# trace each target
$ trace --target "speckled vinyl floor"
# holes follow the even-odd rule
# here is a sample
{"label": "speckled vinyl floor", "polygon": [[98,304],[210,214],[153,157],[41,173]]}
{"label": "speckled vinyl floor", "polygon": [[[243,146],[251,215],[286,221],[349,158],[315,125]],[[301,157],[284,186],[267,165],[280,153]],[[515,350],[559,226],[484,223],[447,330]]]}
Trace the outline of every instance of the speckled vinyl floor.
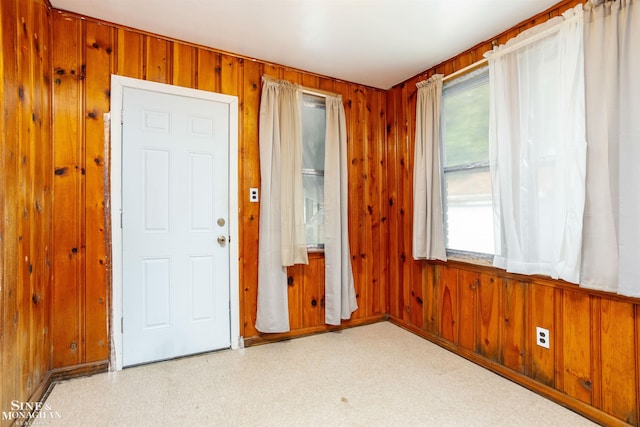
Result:
{"label": "speckled vinyl floor", "polygon": [[365,326],[239,350],[228,350],[126,369],[63,382],[56,385],[46,401],[48,410],[60,418],[37,420],[33,425],[60,426],[306,426],[585,426],[594,424],[574,413],[390,323],[383,322]]}

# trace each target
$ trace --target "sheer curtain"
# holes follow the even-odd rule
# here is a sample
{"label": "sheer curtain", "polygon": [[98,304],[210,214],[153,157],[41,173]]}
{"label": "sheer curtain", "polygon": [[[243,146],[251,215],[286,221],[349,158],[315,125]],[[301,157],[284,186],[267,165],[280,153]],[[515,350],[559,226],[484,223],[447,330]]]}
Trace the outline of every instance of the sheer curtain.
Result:
{"label": "sheer curtain", "polygon": [[308,263],[307,258],[303,210],[301,138],[301,121],[299,87],[292,83],[270,79],[265,76],[263,80],[263,89],[260,107],[260,125],[259,132],[261,187],[259,252],[258,267],[258,292],[256,329],[262,332],[289,332],[288,298],[286,266],[296,263]]}
{"label": "sheer curtain", "polygon": [[492,176],[496,241],[495,265],[508,271],[526,274],[543,274],[575,283],[579,282],[582,239],[582,223],[585,193],[584,188],[586,153],[584,114],[584,75],[582,33],[582,6],[580,5],[558,17],[525,32],[487,54],[490,68],[490,165]]}
{"label": "sheer curtain", "polygon": [[414,165],[413,188],[414,195],[413,220],[413,259],[435,259],[446,260],[441,188],[440,131],[440,116],[442,93],[442,75],[437,74],[426,80],[417,84],[418,89],[416,111],[416,131],[414,153]]}
{"label": "sheer curtain", "polygon": [[584,31],[587,135],[588,146],[587,163],[587,186],[584,225],[583,259],[581,283],[584,287],[620,293],[627,296],[640,297],[640,270],[637,265],[640,252],[640,61],[638,42],[640,38],[640,12],[637,0],[592,1],[586,3]]}
{"label": "sheer curtain", "polygon": [[326,101],[326,118],[324,182],[324,211],[325,279],[325,323],[333,325],[339,325],[342,319],[349,319],[352,313],[358,308],[356,300],[353,276],[352,272],[348,230],[348,182],[346,121],[344,107],[340,96],[336,97],[327,96]]}

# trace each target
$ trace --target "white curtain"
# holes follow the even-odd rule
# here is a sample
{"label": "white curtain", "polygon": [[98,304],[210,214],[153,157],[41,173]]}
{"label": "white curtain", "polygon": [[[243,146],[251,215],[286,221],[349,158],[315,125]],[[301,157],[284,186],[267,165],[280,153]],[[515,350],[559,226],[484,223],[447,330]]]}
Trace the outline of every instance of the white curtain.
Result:
{"label": "white curtain", "polygon": [[413,200],[413,259],[435,259],[446,260],[446,255],[444,231],[441,188],[440,131],[440,117],[442,93],[442,75],[437,74],[426,80],[417,84],[418,89],[416,111],[416,131],[414,153]]}
{"label": "white curtain", "polygon": [[324,172],[324,225],[325,265],[325,323],[333,325],[339,325],[342,319],[349,319],[352,313],[358,308],[356,300],[353,276],[352,272],[348,230],[348,185],[346,121],[344,107],[340,96],[336,97],[327,96],[326,101],[325,167]]}
{"label": "white curtain", "polygon": [[640,12],[637,0],[601,1],[586,3],[584,28],[587,137],[588,144],[587,163],[587,185],[584,226],[583,258],[581,284],[585,287],[618,293],[627,296],[640,297],[640,271],[638,264],[640,249],[640,54]]}
{"label": "white curtain", "polygon": [[579,283],[583,222],[586,151],[584,112],[584,72],[582,34],[582,6],[580,5],[558,17],[525,32],[487,54],[490,68],[490,165],[492,176],[496,241],[495,265],[508,271],[525,274],[543,274],[575,283]]}
{"label": "white curtain", "polygon": [[305,238],[303,207],[302,181],[301,104],[299,87],[291,83],[263,77],[263,89],[260,107],[259,137],[260,153],[261,188],[259,253],[258,266],[258,292],[256,330],[263,332],[289,332],[289,325],[286,266],[296,263],[308,263]]}

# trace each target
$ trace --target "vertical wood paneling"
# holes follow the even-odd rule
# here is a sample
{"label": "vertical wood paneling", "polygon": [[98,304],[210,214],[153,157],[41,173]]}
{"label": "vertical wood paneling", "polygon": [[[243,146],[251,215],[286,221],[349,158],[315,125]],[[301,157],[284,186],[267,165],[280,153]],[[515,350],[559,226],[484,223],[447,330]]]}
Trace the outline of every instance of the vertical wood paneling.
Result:
{"label": "vertical wood paneling", "polygon": [[[582,293],[570,291],[564,291],[563,295],[562,308],[562,334],[560,338],[563,344],[563,369],[564,391],[569,395],[589,404],[591,403],[591,388],[592,382],[591,373],[590,332],[591,328],[590,321],[590,297]],[[555,340],[552,335],[551,342]]]}
{"label": "vertical wood paneling", "polygon": [[34,97],[35,101],[32,119],[36,125],[35,142],[31,148],[31,156],[36,168],[34,179],[34,198],[31,202],[35,220],[34,230],[32,262],[34,277],[34,288],[30,299],[33,307],[33,320],[30,335],[33,344],[32,351],[34,362],[30,373],[32,390],[36,389],[42,382],[50,367],[50,352],[51,342],[49,337],[51,305],[51,270],[50,253],[52,241],[52,191],[51,186],[52,175],[51,116],[51,64],[49,54],[49,10],[37,3],[34,7],[34,21],[33,46],[35,67],[34,76]]}
{"label": "vertical wood paneling", "polygon": [[84,78],[85,92],[84,134],[85,150],[85,186],[89,190],[85,192],[85,232],[86,264],[85,277],[91,278],[92,286],[84,286],[85,336],[83,343],[86,362],[105,360],[109,355],[107,316],[108,287],[106,281],[106,248],[104,198],[105,191],[104,126],[103,114],[110,110],[110,74],[113,69],[112,63],[114,38],[114,32],[111,27],[87,21],[85,28],[85,59],[86,69]]}
{"label": "vertical wood paneling", "polygon": [[387,190],[386,197],[387,211],[387,221],[389,233],[388,245],[389,263],[389,314],[399,319],[403,319],[403,302],[402,297],[404,288],[400,273],[400,250],[397,237],[403,224],[398,213],[398,177],[399,173],[398,168],[399,163],[398,154],[398,127],[397,122],[400,109],[397,103],[401,101],[401,90],[387,91],[386,101],[388,110],[393,114],[387,114],[387,126],[386,130],[387,146]]}
{"label": "vertical wood paneling", "polygon": [[387,173],[387,169],[389,162],[387,158],[386,120],[387,116],[386,95],[379,91],[376,95],[378,100],[378,115],[377,120],[371,120],[376,123],[375,144],[377,151],[375,158],[376,181],[377,189],[373,193],[377,196],[378,232],[376,236],[379,240],[374,237],[373,247],[378,249],[378,258],[373,261],[377,270],[377,287],[374,293],[374,300],[379,302],[378,306],[374,305],[374,315],[389,313],[389,262],[390,258],[389,247],[389,238],[388,205],[389,195]]}
{"label": "vertical wood paneling", "polygon": [[368,122],[370,106],[367,101],[369,91],[365,88],[352,85],[354,95],[353,104],[354,117],[351,126],[353,134],[349,145],[351,153],[349,166],[353,171],[353,179],[350,183],[350,188],[355,190],[358,195],[352,203],[356,209],[356,224],[351,230],[368,230],[368,232],[358,232],[356,239],[350,239],[357,242],[355,251],[357,268],[353,270],[360,283],[360,300],[363,304],[357,313],[357,318],[366,318],[371,316],[372,264],[373,256],[371,243],[372,225],[370,216],[373,212],[370,189],[371,179],[369,175],[370,151],[369,131]]}
{"label": "vertical wood paneling", "polygon": [[136,78],[142,78],[144,71],[144,62],[145,56],[144,51],[145,47],[144,45],[145,37],[137,32],[119,28],[117,31],[117,74],[122,76]]}
{"label": "vertical wood paneling", "polygon": [[[15,222],[18,217],[18,175],[17,171],[18,157],[18,124],[17,115],[19,94],[21,83],[18,79],[17,68],[17,50],[18,18],[16,2],[1,2],[0,7],[0,22],[2,34],[2,54],[0,58],[0,71],[3,81],[12,81],[17,84],[10,86],[5,84],[0,86],[4,110],[0,116],[1,141],[0,146],[0,159],[2,167],[0,171],[0,188],[3,194],[0,198],[0,230],[2,234],[0,241],[0,322],[2,329],[0,333],[0,358],[3,375],[0,379],[0,395],[2,407],[6,408],[15,396],[23,394],[26,384],[20,382],[19,376],[18,361],[23,357],[16,350],[18,311],[17,289],[19,257],[18,248],[18,229]],[[6,421],[3,425],[10,424]]]}
{"label": "vertical wood paneling", "polygon": [[[51,368],[49,356],[50,352],[51,275],[49,257],[51,245],[51,182],[50,109],[51,85],[49,47],[49,17],[47,7],[38,0],[17,1],[11,0],[0,3],[0,29],[1,33],[0,76],[4,83],[0,88],[2,111],[0,118],[0,370],[0,408],[5,411],[10,409],[11,400],[30,400]],[[1,426],[9,426],[12,420],[2,417]]]}
{"label": "vertical wood paneling", "polygon": [[479,275],[478,279],[478,333],[479,353],[492,360],[497,361],[501,361],[500,346],[500,331],[501,315],[500,311],[501,285],[502,280],[488,275]]}
{"label": "vertical wood paneling", "polygon": [[602,397],[602,409],[632,425],[638,425],[637,391],[638,377],[636,359],[635,322],[633,305],[629,303],[603,299],[601,303],[601,349],[602,379],[601,383]]}
{"label": "vertical wood paneling", "polygon": [[525,330],[526,332],[525,314],[527,310],[526,291],[526,283],[512,280],[504,280],[504,308],[502,309],[504,324],[503,342],[502,349],[503,362],[505,366],[521,373],[525,373],[525,356],[526,352],[525,347],[526,343]]}
{"label": "vertical wood paneling", "polygon": [[[528,312],[529,312],[530,323],[527,325],[526,336],[529,341],[535,340],[536,328],[538,326],[549,330],[551,337],[559,337],[558,331],[555,327],[554,315],[555,311],[554,296],[554,289],[550,287],[532,284],[529,287],[528,299],[530,303]],[[554,354],[557,352],[558,340],[548,349],[534,345],[530,345],[529,362],[530,366],[528,370],[531,377],[541,383],[550,386],[554,386],[555,366],[555,359]]]}
{"label": "vertical wood paneling", "polygon": [[248,61],[240,65],[235,58],[223,58],[222,82],[229,80],[238,84],[242,81],[241,89],[231,89],[240,99],[241,108],[240,113],[241,118],[239,165],[239,202],[241,226],[240,231],[240,238],[242,242],[240,257],[240,282],[242,286],[242,325],[245,330],[240,332],[246,337],[256,335],[255,322],[257,307],[258,247],[259,223],[259,204],[248,202],[248,188],[260,188],[259,163],[259,111],[262,67],[256,63]]}
{"label": "vertical wood paneling", "polygon": [[302,292],[302,328],[310,328],[320,326],[324,324],[325,314],[325,295],[324,288],[325,266],[324,257],[320,254],[309,254],[309,265],[303,269],[304,273],[304,280]]}
{"label": "vertical wood paneling", "polygon": [[196,74],[197,88],[201,90],[205,90],[215,92],[221,92],[221,87],[220,76],[221,72],[220,55],[215,52],[201,49],[198,49],[196,53],[197,55],[197,70]]}
{"label": "vertical wood paneling", "polygon": [[[17,43],[19,48],[17,54],[18,78],[21,83],[18,94],[18,113],[17,118],[19,123],[18,134],[18,215],[16,224],[18,228],[18,279],[15,290],[17,299],[17,310],[20,314],[17,319],[16,344],[18,354],[24,355],[17,368],[19,378],[28,378],[31,371],[33,354],[31,350],[29,335],[33,313],[30,299],[33,286],[32,266],[31,262],[32,238],[31,218],[34,214],[30,201],[33,200],[33,166],[36,160],[31,155],[30,149],[34,144],[33,137],[35,133],[34,124],[32,119],[33,95],[36,89],[33,83],[33,70],[31,66],[33,52],[31,44],[34,23],[33,18],[32,2],[19,2],[17,14],[21,17],[22,31],[18,31]],[[31,380],[29,379],[23,392],[19,397],[26,398],[31,394]]]}
{"label": "vertical wood paneling", "polygon": [[[386,93],[387,153],[386,183],[390,201],[388,212],[389,242],[389,313],[394,320],[437,340],[444,340],[465,355],[472,353],[485,360],[529,377],[542,387],[549,387],[566,394],[568,402],[577,401],[584,402],[622,420],[637,423],[640,387],[638,380],[640,323],[635,316],[638,309],[634,299],[630,302],[605,295],[599,295],[555,281],[533,277],[510,275],[501,270],[457,262],[430,264],[434,275],[425,274],[425,267],[405,252],[409,247],[412,227],[411,208],[411,187],[412,161],[415,121],[415,83],[437,73],[449,74],[481,59],[483,54],[491,49],[491,41],[502,43],[525,30],[583,2],[579,0],[567,0],[540,14],[460,54],[393,87]],[[535,345],[536,325],[550,330],[551,348],[547,349]],[[614,364],[617,347],[623,346],[627,342],[621,363],[631,375],[624,376],[620,371],[622,367]],[[422,290],[423,320],[416,319],[414,308],[418,290]],[[606,321],[623,324],[620,330],[605,326]],[[475,290],[472,285],[476,276],[485,276]],[[474,334],[469,333],[469,325],[474,325]],[[436,322],[430,320],[435,313]],[[429,330],[436,323],[437,329]]]}
{"label": "vertical wood paneling", "polygon": [[171,69],[172,80],[172,84],[178,86],[182,86],[191,88],[195,87],[197,66],[196,55],[196,48],[180,43],[172,43],[172,59],[173,61]]}
{"label": "vertical wood paneling", "polygon": [[436,278],[438,282],[438,311],[440,318],[439,324],[440,328],[440,336],[445,339],[452,342],[458,342],[458,330],[457,326],[458,318],[457,303],[458,299],[458,269],[442,266],[437,269],[438,272]]}
{"label": "vertical wood paneling", "polygon": [[[412,219],[413,193],[413,177],[412,173],[413,155],[411,136],[409,128],[410,118],[412,114],[411,103],[412,93],[415,93],[415,85],[404,85],[403,94],[410,102],[401,104],[401,113],[398,121],[399,131],[398,141],[399,167],[400,178],[398,189],[399,212],[401,220],[411,223]],[[402,283],[414,284],[413,279],[412,229],[403,226],[399,237],[400,247],[400,263]],[[404,306],[404,317],[408,319],[411,308],[411,302],[410,287],[405,286],[403,294]],[[451,307],[455,307],[455,299],[447,302],[453,304]],[[453,295],[447,292],[446,297]]]}
{"label": "vertical wood paneling", "polygon": [[53,341],[53,367],[68,366],[81,363],[83,359],[82,348],[84,318],[82,316],[84,269],[83,227],[84,221],[84,187],[83,172],[84,168],[83,119],[84,94],[82,84],[85,71],[82,59],[82,21],[66,17],[60,14],[53,14],[53,33],[64,36],[64,43],[59,42],[52,45],[54,77],[53,89],[53,127],[54,175],[53,191],[56,196],[54,206],[53,220],[55,236],[53,306],[52,328],[54,332]]}
{"label": "vertical wood paneling", "polygon": [[477,325],[476,313],[477,307],[476,303],[477,290],[479,282],[478,274],[474,272],[461,270],[458,275],[459,291],[459,316],[460,320],[458,324],[458,345],[463,348],[472,351],[476,351],[477,340],[476,335],[478,330]]}
{"label": "vertical wood paneling", "polygon": [[161,83],[171,83],[171,52],[172,42],[152,36],[145,36],[145,55],[143,68],[144,72],[143,79]]}
{"label": "vertical wood paneling", "polygon": [[305,266],[299,264],[287,268],[287,281],[289,316],[289,325],[292,330],[301,329],[303,326],[303,294],[306,280],[305,279]]}
{"label": "vertical wood paneling", "polygon": [[[411,252],[413,135],[415,124],[415,83],[436,71],[431,69],[386,92],[209,50],[55,12],[50,16],[41,0],[11,1],[1,2],[2,80],[17,83],[0,88],[6,113],[0,119],[2,133],[0,185],[3,193],[0,203],[2,216],[0,305],[2,359],[1,401],[30,393],[48,368],[48,348],[53,345],[52,366],[67,366],[108,357],[108,317],[103,219],[104,168],[101,113],[109,109],[108,89],[110,73],[237,95],[240,102],[239,155],[241,334],[246,337],[258,335],[254,328],[257,293],[257,245],[259,204],[247,203],[247,188],[260,186],[257,136],[261,74],[266,73],[341,94],[346,107],[349,144],[350,229],[359,306],[356,320],[387,312],[398,319],[493,360],[595,406],[628,422],[637,423],[640,325],[636,304],[539,283],[534,279],[530,284],[496,274],[413,261]],[[313,256],[310,265],[295,267],[300,286],[291,300],[292,326],[303,329],[322,326],[322,258]],[[447,74],[480,58],[491,46],[486,42],[435,68]],[[496,37],[500,42],[580,2],[572,0]],[[551,330],[552,347],[549,351],[533,345],[536,324]],[[49,25],[57,40],[47,51]],[[475,275],[481,276],[479,289],[468,285]],[[55,268],[55,282],[50,286],[49,261]],[[51,262],[48,258],[52,234],[56,239]],[[57,197],[52,210],[50,185]],[[46,154],[51,139],[54,154]],[[475,324],[473,337],[466,326]],[[47,122],[52,108],[54,123]],[[49,327],[49,311],[55,313]]]}

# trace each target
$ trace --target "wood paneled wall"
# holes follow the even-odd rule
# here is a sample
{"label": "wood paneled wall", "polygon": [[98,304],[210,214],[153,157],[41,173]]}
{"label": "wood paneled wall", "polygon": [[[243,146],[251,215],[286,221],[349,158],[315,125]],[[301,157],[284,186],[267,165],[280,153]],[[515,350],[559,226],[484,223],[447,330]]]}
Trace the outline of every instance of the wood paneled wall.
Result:
{"label": "wood paneled wall", "polygon": [[[43,391],[38,389],[50,370],[51,253],[52,233],[51,227],[52,199],[51,185],[52,177],[50,131],[50,34],[49,11],[40,0],[3,0],[0,4],[0,35],[2,51],[0,55],[0,97],[2,104],[0,119],[0,367],[0,411],[9,411],[11,400],[26,401]],[[3,420],[1,425],[9,425],[11,420]]]}
{"label": "wood paneled wall", "polygon": [[[251,342],[265,339],[254,329],[257,295],[257,263],[259,204],[248,202],[248,189],[260,185],[259,164],[258,125],[261,78],[264,74],[342,95],[346,110],[348,138],[351,248],[359,309],[347,324],[356,324],[382,318],[387,312],[387,240],[386,151],[386,96],[384,91],[361,86],[151,35],[54,10],[51,22],[56,42],[52,48],[54,79],[53,85],[54,204],[55,270],[53,333],[53,358],[55,368],[104,360],[109,356],[109,323],[108,236],[105,232],[105,148],[103,134],[103,114],[110,109],[110,74],[114,74],[238,96],[240,108],[239,121],[239,169],[241,334]],[[289,303],[292,332],[286,337],[324,330],[324,261],[322,255],[313,255],[309,265],[290,268]]]}
{"label": "wood paneled wall", "polygon": [[[495,39],[500,45],[525,30],[563,12],[582,1],[566,0],[547,11],[465,52],[394,87],[387,92],[388,166],[387,170],[390,199],[389,225],[390,229],[389,256],[390,317],[393,321],[439,344],[605,424],[627,423],[637,425],[640,405],[640,315],[638,301],[609,294],[586,291],[576,286],[544,278],[513,275],[495,268],[459,262],[433,263],[413,260],[411,251],[413,147],[415,129],[416,83],[436,73],[449,74],[481,59]],[[550,330],[551,349],[545,349],[535,344],[536,325]]]}
{"label": "wood paneled wall", "polygon": [[[248,187],[259,187],[258,113],[263,73],[343,95],[348,123],[351,250],[359,308],[347,326],[378,320],[389,314],[393,321],[472,360],[604,423],[638,423],[640,392],[640,315],[638,301],[590,291],[546,278],[511,275],[497,269],[458,262],[434,263],[412,261],[411,250],[413,137],[416,83],[437,72],[447,74],[479,60],[492,45],[489,40],[387,91],[378,90],[177,41],[49,9],[45,0],[8,0],[0,3],[3,84],[0,88],[4,111],[0,118],[0,192],[0,304],[0,403],[4,410],[11,400],[40,396],[52,369],[82,368],[108,360],[110,309],[108,224],[104,222],[108,167],[103,136],[103,113],[110,111],[110,73],[239,96],[239,159],[241,335],[256,342],[266,339],[255,330],[259,204],[248,203]],[[292,332],[275,339],[325,330],[323,307],[323,256],[312,253],[309,266],[290,267],[289,303]],[[527,28],[544,21],[580,2],[568,0],[495,38],[500,44]],[[534,345],[537,325],[550,329],[551,350]]]}

